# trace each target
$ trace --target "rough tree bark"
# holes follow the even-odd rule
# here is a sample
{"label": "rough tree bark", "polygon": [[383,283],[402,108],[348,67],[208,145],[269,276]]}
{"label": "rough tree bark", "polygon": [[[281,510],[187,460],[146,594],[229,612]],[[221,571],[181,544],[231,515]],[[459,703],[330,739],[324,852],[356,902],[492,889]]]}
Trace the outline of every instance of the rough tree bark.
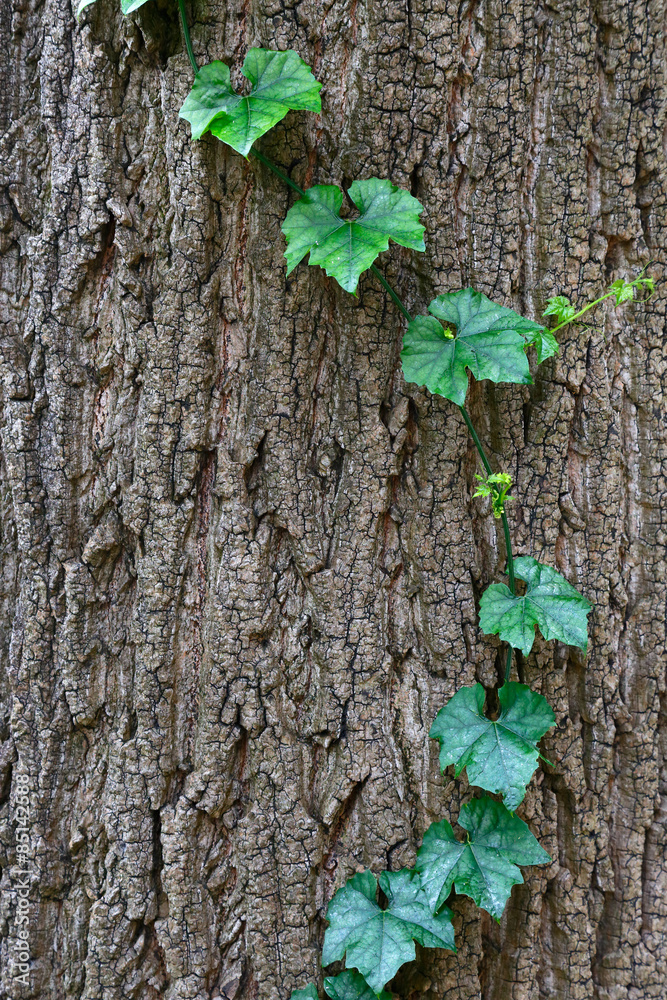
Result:
{"label": "rough tree bark", "polygon": [[[429,726],[437,710],[460,684],[499,679],[498,645],[477,628],[476,603],[484,586],[502,574],[503,548],[484,502],[470,500],[476,462],[457,409],[403,382],[398,357],[404,322],[369,274],[355,299],[305,264],[286,280],[280,224],[293,197],[275,177],[208,138],[194,145],[177,112],[192,82],[173,1],[159,0],[124,20],[115,0],[100,0],[76,23],[68,0],[7,0],[2,6],[2,244],[1,745],[2,997],[276,1000],[317,974],[327,900],[353,870],[408,865],[430,820],[457,816],[466,782],[440,777]],[[190,11],[196,55],[239,65],[249,45],[296,48],[325,83],[323,116],[291,115],[260,146],[304,185],[383,175],[412,190],[426,206],[427,254],[392,249],[380,264],[416,311],[438,292],[468,284],[536,318],[550,293],[586,298],[665,249],[665,4],[660,0],[384,0],[196,1]],[[473,386],[470,405],[495,464],[517,475],[511,517],[516,548],[553,564],[594,602],[589,656],[539,641],[518,672],[554,706],[559,726],[543,743],[553,766],[535,778],[520,812],[555,859],[516,888],[500,926],[460,898],[455,904],[459,953],[423,953],[396,985],[399,996],[469,1000],[657,1000],[667,993],[667,899],[665,751],[665,403],[663,292],[643,307],[603,310],[592,326],[565,331],[560,356],[540,367],[533,388]],[[14,803],[20,775],[31,785],[30,987],[15,978],[19,870]]]}

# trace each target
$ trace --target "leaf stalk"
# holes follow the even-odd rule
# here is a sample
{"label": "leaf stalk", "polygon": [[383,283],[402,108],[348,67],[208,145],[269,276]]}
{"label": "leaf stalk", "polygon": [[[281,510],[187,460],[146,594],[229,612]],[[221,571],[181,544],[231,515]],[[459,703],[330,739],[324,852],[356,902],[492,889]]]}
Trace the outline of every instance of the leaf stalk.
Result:
{"label": "leaf stalk", "polygon": [[185,0],[178,0],[178,4],[181,24],[183,32],[186,50],[195,76],[198,74],[198,66],[194,54],[185,8]]}

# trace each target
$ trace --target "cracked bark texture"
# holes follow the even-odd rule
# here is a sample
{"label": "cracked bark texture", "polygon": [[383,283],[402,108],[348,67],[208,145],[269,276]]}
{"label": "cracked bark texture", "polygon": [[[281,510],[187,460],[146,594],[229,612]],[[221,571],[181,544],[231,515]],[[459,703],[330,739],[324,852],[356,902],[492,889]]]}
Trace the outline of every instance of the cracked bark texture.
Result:
{"label": "cracked bark texture", "polygon": [[[112,0],[98,0],[76,23],[68,0],[7,0],[2,6],[2,302],[0,732],[1,993],[2,997],[276,1000],[318,975],[326,903],[351,872],[410,864],[427,824],[444,815],[455,821],[468,786],[440,772],[428,729],[437,710],[463,683],[497,684],[502,668],[497,642],[477,629],[476,603],[483,588],[503,573],[502,539],[484,501],[470,500],[477,462],[456,407],[404,382],[398,364],[403,320],[369,274],[355,299],[305,263],[286,280],[280,225],[294,196],[273,176],[209,138],[193,145],[177,112],[192,82],[172,0],[157,0],[125,20]],[[222,57],[238,70],[249,45],[296,48],[324,83],[322,116],[291,114],[260,146],[304,185],[386,175],[424,202],[428,250],[421,256],[394,247],[379,263],[416,312],[435,294],[468,284],[536,319],[556,292],[584,301],[665,250],[665,5],[663,0],[387,0],[195,1],[189,10],[199,62]],[[554,565],[594,602],[589,655],[541,641],[514,670],[551,702],[559,724],[542,745],[553,767],[535,776],[520,812],[555,860],[528,872],[498,926],[463,897],[454,902],[459,954],[422,952],[393,985],[400,998],[466,1000],[658,1000],[667,994],[667,789],[665,785],[666,428],[665,293],[645,305],[601,309],[590,326],[563,331],[561,353],[536,371],[534,387],[473,385],[469,405],[494,464],[517,477],[511,516],[516,549]],[[16,778],[26,774],[31,787],[30,987],[19,984],[11,967],[17,932]]]}

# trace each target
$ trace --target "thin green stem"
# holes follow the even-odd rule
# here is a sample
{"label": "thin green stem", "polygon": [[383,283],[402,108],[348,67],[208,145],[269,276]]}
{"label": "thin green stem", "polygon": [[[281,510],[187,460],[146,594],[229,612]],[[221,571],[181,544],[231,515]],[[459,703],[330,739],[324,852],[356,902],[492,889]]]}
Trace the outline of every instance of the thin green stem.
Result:
{"label": "thin green stem", "polygon": [[483,465],[488,475],[492,475],[492,469],[483,448],[479,438],[468,413],[464,406],[460,406],[459,408],[480,457]]}
{"label": "thin green stem", "polygon": [[279,168],[274,163],[253,147],[250,152],[286,184],[302,197],[306,193],[295,183]]}
{"label": "thin green stem", "polygon": [[408,321],[408,322],[412,322],[412,317],[400,298],[375,265],[374,264],[369,267],[371,271],[382,285]]}
{"label": "thin green stem", "polygon": [[600,303],[609,298],[614,296],[616,293],[612,291],[605,294],[587,305],[569,319],[562,322],[548,332],[554,333],[565,326],[573,322]]}
{"label": "thin green stem", "polygon": [[198,72],[198,66],[194,55],[189,28],[186,15],[184,0],[178,0],[179,13],[187,52],[195,77]]}
{"label": "thin green stem", "polygon": [[[508,521],[504,509],[501,514],[507,557],[507,570],[509,579],[510,591],[515,595],[515,580],[513,555]],[[459,408],[466,424],[488,476],[492,474],[492,469],[473,424],[467,411],[464,406],[460,406]]]}
{"label": "thin green stem", "polygon": [[516,592],[513,555],[511,544],[510,534],[508,520],[504,510],[501,515],[507,555],[507,566],[510,590],[514,596]]}
{"label": "thin green stem", "polygon": [[[515,595],[515,585],[514,564],[508,520],[505,511],[501,514],[507,558],[507,569],[511,593]],[[470,417],[464,405],[459,408],[484,467],[488,475],[492,475],[492,469]],[[412,316],[398,295],[374,264],[369,268],[382,286],[390,296],[408,322],[412,322]],[[250,151],[269,169],[298,194],[303,196],[305,192],[289,178],[286,174],[255,148]],[[509,678],[512,662],[512,647],[510,646],[508,652],[505,680]],[[183,0],[179,0],[179,4],[183,4]]]}

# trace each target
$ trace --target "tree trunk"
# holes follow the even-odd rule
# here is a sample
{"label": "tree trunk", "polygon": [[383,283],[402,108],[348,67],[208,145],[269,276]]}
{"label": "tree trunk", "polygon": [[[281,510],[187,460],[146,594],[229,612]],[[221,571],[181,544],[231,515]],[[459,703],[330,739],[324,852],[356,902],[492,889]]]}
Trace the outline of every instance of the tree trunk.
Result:
{"label": "tree trunk", "polygon": [[[456,817],[468,790],[464,777],[441,776],[429,728],[437,711],[462,683],[496,686],[502,669],[497,641],[479,632],[476,607],[483,587],[502,578],[505,549],[485,501],[470,500],[477,462],[457,407],[403,382],[398,355],[405,322],[369,273],[355,298],[305,262],[286,280],[280,224],[295,196],[255,160],[246,161],[210,136],[194,145],[178,111],[192,80],[173,0],[157,0],[124,19],[115,0],[99,0],[75,22],[69,0],[6,0],[2,9],[2,246],[1,745],[2,997],[279,1000],[318,975],[327,901],[353,871],[409,865],[430,821]],[[666,584],[664,291],[645,305],[602,308],[592,323],[563,331],[560,355],[541,366],[531,387],[472,385],[469,405],[495,466],[516,476],[510,515],[516,550],[548,562],[594,602],[588,655],[540,639],[517,672],[552,704],[558,720],[520,813],[554,859],[549,867],[528,869],[499,926],[462,896],[454,901],[458,953],[423,951],[393,985],[398,996],[431,1000],[662,1000],[667,992],[665,628]],[[378,262],[414,311],[424,312],[432,295],[469,284],[534,319],[557,292],[582,303],[665,249],[665,4],[659,0],[354,1],[281,3],[197,0],[189,11],[199,62],[221,58],[238,70],[248,45],[296,49],[324,84],[322,117],[294,112],[259,144],[303,186],[387,175],[425,204],[426,254],[394,248]],[[29,986],[18,978],[21,879],[29,883]],[[28,862],[17,853],[21,781],[30,787]]]}

